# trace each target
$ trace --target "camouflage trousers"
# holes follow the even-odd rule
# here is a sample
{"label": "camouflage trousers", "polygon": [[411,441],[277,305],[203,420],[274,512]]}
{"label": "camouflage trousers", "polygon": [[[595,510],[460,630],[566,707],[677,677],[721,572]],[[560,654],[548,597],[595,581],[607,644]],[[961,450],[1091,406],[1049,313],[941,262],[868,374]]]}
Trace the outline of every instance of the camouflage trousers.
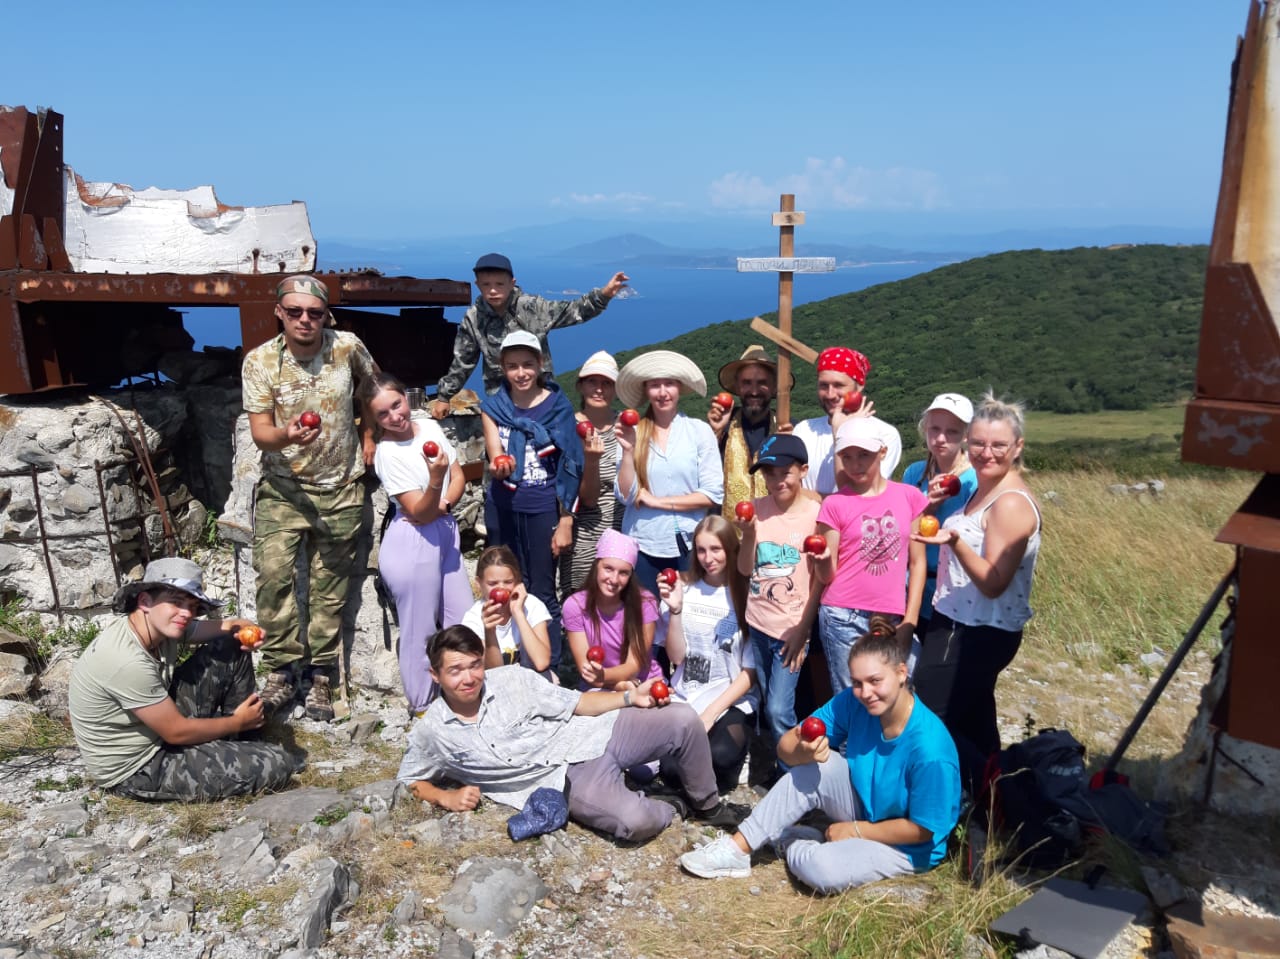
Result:
{"label": "camouflage trousers", "polygon": [[[139,800],[201,802],[283,788],[300,764],[281,746],[260,741],[261,732],[242,733],[242,739],[225,739],[187,746],[163,745],[143,767],[113,788],[116,793]],[[231,637],[199,645],[194,653],[176,669],[169,690],[180,712],[191,718],[212,718],[230,715],[256,688],[252,659]]]}
{"label": "camouflage trousers", "polygon": [[[256,490],[253,557],[257,581],[256,602],[258,622],[266,632],[261,658],[265,667],[274,670],[305,662],[332,671],[337,667],[341,648],[342,611],[357,558],[358,537],[363,517],[365,486],[358,480],[338,489],[324,489],[277,477],[264,476]],[[296,592],[295,569],[299,553],[304,550],[309,563],[307,631],[304,639]]]}

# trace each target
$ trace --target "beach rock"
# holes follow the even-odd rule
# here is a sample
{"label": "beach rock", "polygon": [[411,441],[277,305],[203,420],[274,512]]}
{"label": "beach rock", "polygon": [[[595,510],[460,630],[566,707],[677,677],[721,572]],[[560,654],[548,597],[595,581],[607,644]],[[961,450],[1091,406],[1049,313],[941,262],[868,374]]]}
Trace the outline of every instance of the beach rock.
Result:
{"label": "beach rock", "polygon": [[463,863],[451,888],[440,901],[440,908],[447,922],[454,928],[463,932],[492,934],[495,939],[505,939],[528,914],[535,904],[547,894],[548,890],[539,877],[523,862],[486,857],[478,857]]}
{"label": "beach rock", "polygon": [[16,654],[0,652],[0,698],[23,698],[29,695],[36,681],[36,675],[29,661],[24,657]]}
{"label": "beach rock", "polygon": [[295,941],[301,948],[310,949],[317,948],[324,942],[326,931],[335,916],[352,903],[358,895],[359,887],[353,880],[347,867],[332,858],[323,858],[312,864],[304,885],[285,911],[291,920],[291,926],[298,931]]}

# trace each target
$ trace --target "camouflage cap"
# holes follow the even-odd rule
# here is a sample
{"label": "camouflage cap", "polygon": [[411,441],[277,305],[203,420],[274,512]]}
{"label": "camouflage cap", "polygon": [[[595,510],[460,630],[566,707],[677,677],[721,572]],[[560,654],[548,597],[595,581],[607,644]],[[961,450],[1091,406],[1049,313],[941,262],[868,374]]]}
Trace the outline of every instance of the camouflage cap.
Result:
{"label": "camouflage cap", "polygon": [[329,300],[329,293],[326,285],[313,276],[305,274],[288,276],[277,285],[277,302],[290,293],[295,293],[311,295],[319,298],[327,304]]}

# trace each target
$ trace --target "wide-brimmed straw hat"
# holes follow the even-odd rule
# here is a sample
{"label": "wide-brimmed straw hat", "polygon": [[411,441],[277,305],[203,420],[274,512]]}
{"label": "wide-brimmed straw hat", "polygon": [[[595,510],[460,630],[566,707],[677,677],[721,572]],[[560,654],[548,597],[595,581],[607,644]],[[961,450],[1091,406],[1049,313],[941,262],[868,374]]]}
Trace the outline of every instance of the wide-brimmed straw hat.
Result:
{"label": "wide-brimmed straw hat", "polygon": [[706,381],[700,369],[686,356],[672,351],[656,350],[639,355],[625,364],[618,376],[616,389],[618,397],[625,406],[638,409],[645,402],[645,382],[654,379],[673,379],[679,383],[681,395],[695,393],[700,396],[706,396]]}
{"label": "wide-brimmed straw hat", "polygon": [[187,594],[198,600],[202,604],[201,615],[224,604],[209,597],[203,592],[203,570],[197,563],[183,558],[173,557],[154,560],[146,566],[141,580],[125,585],[118,590],[113,601],[113,608],[118,612],[124,612],[128,601],[142,592],[150,590],[173,589]]}
{"label": "wide-brimmed straw hat", "polygon": [[[773,374],[776,382],[778,369],[776,361],[772,360],[762,345],[752,345],[747,348],[739,359],[726,364],[719,371],[718,380],[723,389],[732,392],[736,392],[736,379],[739,372],[743,367],[750,365],[759,365],[765,367]],[[794,374],[791,374],[791,385],[793,389],[795,384]]]}

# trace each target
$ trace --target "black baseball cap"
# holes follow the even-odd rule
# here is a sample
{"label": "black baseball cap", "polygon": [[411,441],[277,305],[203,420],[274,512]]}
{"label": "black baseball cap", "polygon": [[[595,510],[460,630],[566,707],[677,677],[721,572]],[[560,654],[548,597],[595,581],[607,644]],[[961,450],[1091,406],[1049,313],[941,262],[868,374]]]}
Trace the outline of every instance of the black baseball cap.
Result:
{"label": "black baseball cap", "polygon": [[793,463],[808,465],[807,449],[803,441],[791,434],[783,433],[769,436],[762,445],[756,459],[749,470],[752,474],[762,466],[788,466]]}
{"label": "black baseball cap", "polygon": [[513,276],[514,272],[509,258],[499,253],[489,253],[480,257],[473,268],[473,272],[478,272],[486,270],[493,270],[504,271]]}

